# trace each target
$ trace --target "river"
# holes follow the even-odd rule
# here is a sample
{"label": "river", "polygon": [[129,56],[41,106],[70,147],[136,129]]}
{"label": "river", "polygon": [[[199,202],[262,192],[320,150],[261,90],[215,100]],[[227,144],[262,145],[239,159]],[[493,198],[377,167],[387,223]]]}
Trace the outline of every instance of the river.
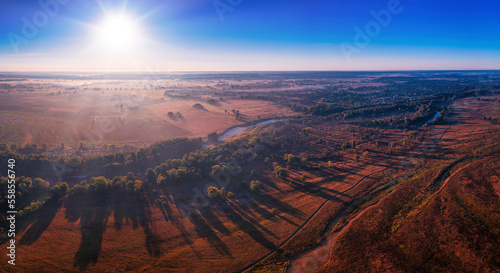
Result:
{"label": "river", "polygon": [[283,120],[281,119],[272,119],[270,120],[264,121],[253,125],[245,126],[241,126],[235,127],[229,130],[222,135],[218,137],[218,141],[221,141],[227,138],[241,133],[247,129],[261,125],[262,125],[279,121]]}
{"label": "river", "polygon": [[436,111],[436,113],[431,120],[427,121],[426,124],[429,124],[435,120],[440,114],[440,112]]}

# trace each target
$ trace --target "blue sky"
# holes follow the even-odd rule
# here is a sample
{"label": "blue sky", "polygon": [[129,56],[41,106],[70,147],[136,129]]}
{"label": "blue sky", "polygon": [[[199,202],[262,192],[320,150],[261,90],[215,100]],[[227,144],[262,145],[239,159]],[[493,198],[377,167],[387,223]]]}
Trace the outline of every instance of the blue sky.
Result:
{"label": "blue sky", "polygon": [[[500,2],[485,0],[474,1],[386,0],[380,1],[358,0],[301,1],[287,0],[186,0],[182,1],[162,0],[121,1],[71,0],[3,1],[0,11],[0,70],[19,71],[155,70],[168,71],[325,70],[399,70],[428,69],[500,69]],[[111,34],[102,31],[110,20],[117,17],[125,18],[132,24],[130,28],[118,30]],[[378,22],[373,13],[391,15]],[[369,39],[356,40],[358,35]]]}

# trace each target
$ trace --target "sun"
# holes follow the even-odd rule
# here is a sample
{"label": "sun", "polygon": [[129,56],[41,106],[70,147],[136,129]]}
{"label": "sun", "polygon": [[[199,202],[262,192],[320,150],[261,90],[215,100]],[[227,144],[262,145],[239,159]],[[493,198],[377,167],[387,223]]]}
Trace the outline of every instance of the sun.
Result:
{"label": "sun", "polygon": [[98,43],[110,50],[116,50],[120,51],[127,50],[131,50],[137,43],[140,38],[140,32],[137,24],[133,19],[122,14],[117,15],[110,15],[105,18],[98,26],[96,35]]}

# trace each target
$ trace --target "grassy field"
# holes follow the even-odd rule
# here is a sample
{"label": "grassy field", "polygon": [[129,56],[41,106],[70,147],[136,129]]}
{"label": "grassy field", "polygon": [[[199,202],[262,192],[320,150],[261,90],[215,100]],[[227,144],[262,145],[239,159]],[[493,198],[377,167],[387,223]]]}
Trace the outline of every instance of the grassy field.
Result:
{"label": "grassy field", "polygon": [[[168,98],[158,99],[147,97],[138,97],[124,94],[93,92],[89,92],[67,95],[54,95],[40,94],[24,95],[0,94],[0,137],[3,143],[22,145],[29,143],[56,145],[63,143],[68,146],[75,146],[82,142],[100,145],[105,144],[130,144],[141,145],[150,144],[157,141],[182,137],[206,137],[209,133],[222,131],[228,127],[254,120],[294,114],[293,112],[266,101],[238,100],[229,100],[213,105],[197,100],[172,100]],[[170,119],[167,112],[180,113],[182,118],[174,117]],[[193,108],[196,103],[201,103],[205,109],[201,110]],[[240,115],[237,120],[231,109],[239,110]]]}
{"label": "grassy field", "polygon": [[[244,174],[231,182],[231,188],[238,193],[235,197],[211,202],[209,206],[197,208],[195,214],[184,218],[179,208],[192,197],[181,188],[170,188],[166,192],[148,191],[142,199],[123,200],[117,195],[101,200],[80,200],[77,206],[64,200],[43,208],[42,212],[27,219],[19,236],[17,269],[34,272],[70,272],[84,270],[91,272],[150,271],[167,270],[175,272],[233,272],[245,268],[257,272],[277,272],[286,270],[298,272],[365,270],[369,266],[378,270],[403,271],[412,266],[428,269],[468,269],[474,266],[486,269],[495,263],[492,256],[498,233],[498,216],[494,209],[498,201],[498,160],[493,160],[480,150],[495,146],[500,127],[482,118],[498,111],[495,102],[464,99],[455,101],[445,124],[423,127],[415,131],[416,137],[410,139],[411,132],[398,129],[379,130],[360,127],[343,122],[300,119],[261,126],[248,133],[248,140],[268,130],[280,129],[277,134],[297,143],[290,152],[306,161],[287,163],[282,154],[270,155],[271,160],[255,160],[243,166]],[[443,253],[427,252],[427,245],[411,242],[424,241],[422,235],[435,233],[436,238],[461,238],[462,233],[480,234],[479,227],[490,233],[491,241],[472,241],[474,248],[487,247],[488,251],[476,251],[465,245],[457,245]],[[190,108],[191,101],[148,103],[136,111],[152,112],[156,119],[167,122],[166,111],[181,111],[186,119],[194,119],[198,110]],[[256,192],[236,186],[254,179],[262,180],[262,188]],[[488,261],[486,265],[455,264],[453,256]],[[205,107],[208,113],[234,118],[223,111],[230,103]],[[284,180],[273,175],[273,161],[285,167],[289,174]],[[394,260],[419,254],[409,265],[397,264]],[[259,106],[243,102],[234,102],[244,114],[245,104],[252,109]],[[473,214],[472,221],[456,216],[458,212]],[[248,110],[249,117],[274,113]],[[332,233],[338,235],[327,244],[320,243]],[[470,157],[474,159],[450,165],[463,157]],[[443,213],[443,220],[434,220],[436,213]],[[423,223],[434,221],[435,231]],[[340,148],[353,140],[357,141],[354,146]],[[313,247],[318,251],[300,252]],[[440,267],[439,263],[446,260],[448,264]],[[436,244],[450,245],[448,240]],[[198,190],[203,191],[202,182]],[[177,108],[170,108],[174,102]],[[466,206],[465,212],[459,206]]]}

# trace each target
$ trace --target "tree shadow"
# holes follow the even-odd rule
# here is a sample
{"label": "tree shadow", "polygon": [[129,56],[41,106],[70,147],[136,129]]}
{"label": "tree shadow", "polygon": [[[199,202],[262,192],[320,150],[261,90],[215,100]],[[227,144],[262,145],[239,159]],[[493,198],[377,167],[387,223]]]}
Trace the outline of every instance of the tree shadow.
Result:
{"label": "tree shadow", "polygon": [[295,217],[302,220],[305,219],[306,215],[303,212],[287,203],[280,200],[267,193],[259,192],[262,194],[255,194],[253,195],[256,200],[261,204],[271,209],[275,208],[280,211],[286,213]]}
{"label": "tree shadow", "polygon": [[[190,245],[192,247],[193,242],[189,238],[188,233],[186,229],[182,223],[177,217],[173,217],[173,213],[168,202],[164,202],[166,203],[159,203],[158,205],[161,212],[165,220],[168,222],[170,221],[179,231],[181,234],[186,244]],[[193,249],[200,259],[201,257],[193,248]]]}
{"label": "tree shadow", "polygon": [[226,228],[222,222],[219,219],[213,212],[213,209],[209,207],[206,207],[202,209],[201,208],[200,212],[202,216],[203,217],[207,220],[208,224],[217,230],[224,235],[228,236],[232,234],[231,233],[230,230]]}
{"label": "tree shadow", "polygon": [[337,201],[338,202],[342,203],[345,202],[336,196],[339,196],[350,197],[350,196],[341,192],[340,192],[317,185],[313,183],[307,183],[309,182],[300,183],[295,181],[291,183],[290,182],[290,186],[294,188],[294,190],[302,192],[310,195],[319,197],[324,199]]}
{"label": "tree shadow", "polygon": [[19,245],[30,245],[37,241],[38,239],[43,233],[50,225],[61,206],[61,204],[58,199],[50,198],[52,199],[47,200],[43,207],[38,211],[36,213],[36,219],[34,223],[30,226],[23,236],[19,241]]}
{"label": "tree shadow", "polygon": [[229,203],[233,210],[225,210],[226,217],[232,221],[238,228],[247,234],[260,244],[269,249],[275,249],[276,245],[265,237],[265,235],[256,227],[250,222],[244,219],[240,214],[235,211],[242,212],[236,205],[229,201]]}
{"label": "tree shadow", "polygon": [[145,245],[147,250],[150,255],[156,257],[160,257],[162,254],[160,246],[160,239],[156,232],[157,228],[151,218],[151,205],[147,199],[140,203],[144,205],[144,214],[140,215],[141,223],[144,232],[146,236]]}
{"label": "tree shadow", "polygon": [[81,238],[80,245],[74,258],[73,266],[85,271],[89,264],[95,264],[98,260],[101,250],[103,235],[106,229],[107,224],[107,220],[111,212],[110,207],[105,205],[105,201],[104,196],[82,196],[79,198],[70,198],[66,204],[66,219],[71,222],[75,222],[80,219],[80,228]]}
{"label": "tree shadow", "polygon": [[206,222],[206,221],[200,214],[196,213],[191,213],[189,217],[192,223],[194,224],[196,233],[199,237],[207,239],[210,245],[216,249],[220,253],[229,257],[234,258],[231,253],[227,245],[223,242]]}
{"label": "tree shadow", "polygon": [[93,195],[86,194],[79,196],[70,196],[65,204],[66,212],[65,217],[69,222],[73,223],[80,220],[80,228],[81,238],[80,245],[74,258],[73,266],[82,270],[86,270],[89,265],[97,263],[101,251],[103,236],[108,224],[108,219],[113,212],[114,222],[114,227],[119,231],[124,225],[132,224],[133,230],[142,227],[146,236],[145,243],[145,247],[150,255],[154,257],[160,257],[162,254],[160,246],[160,239],[155,231],[156,229],[150,216],[151,212],[150,206],[145,196],[129,195],[125,194],[118,196],[114,194],[100,195]]}

